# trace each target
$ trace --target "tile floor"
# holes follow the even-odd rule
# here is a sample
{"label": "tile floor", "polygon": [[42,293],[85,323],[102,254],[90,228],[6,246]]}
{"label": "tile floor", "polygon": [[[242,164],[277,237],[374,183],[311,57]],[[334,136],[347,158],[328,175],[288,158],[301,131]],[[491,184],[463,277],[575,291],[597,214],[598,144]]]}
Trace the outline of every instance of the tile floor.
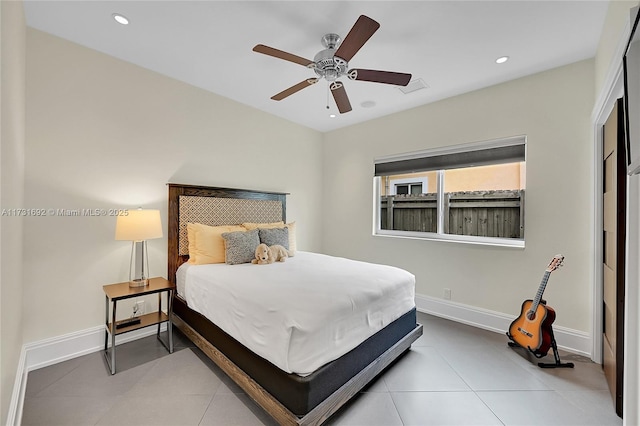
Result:
{"label": "tile floor", "polygon": [[[575,362],[575,369],[541,369],[535,364],[538,360],[508,346],[506,336],[419,313],[419,320],[424,326],[424,335],[414,344],[409,352],[327,422],[331,425],[571,425],[623,425],[615,414],[601,367],[582,357],[562,353],[563,361]],[[22,425],[275,425],[272,420],[180,333],[175,332],[176,350],[171,356],[153,336],[118,346],[118,373],[113,376],[109,374],[101,351],[28,373]]]}

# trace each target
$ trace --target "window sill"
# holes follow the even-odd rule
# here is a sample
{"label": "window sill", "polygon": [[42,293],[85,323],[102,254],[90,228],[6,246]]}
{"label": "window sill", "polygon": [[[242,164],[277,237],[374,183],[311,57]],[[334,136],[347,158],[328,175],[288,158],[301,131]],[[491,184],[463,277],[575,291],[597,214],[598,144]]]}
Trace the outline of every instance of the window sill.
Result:
{"label": "window sill", "polygon": [[373,233],[373,237],[384,237],[410,239],[437,241],[441,241],[451,243],[455,243],[470,244],[492,246],[525,249],[525,241],[522,239],[514,239],[470,236],[447,234],[441,234],[422,232],[400,231],[378,230]]}

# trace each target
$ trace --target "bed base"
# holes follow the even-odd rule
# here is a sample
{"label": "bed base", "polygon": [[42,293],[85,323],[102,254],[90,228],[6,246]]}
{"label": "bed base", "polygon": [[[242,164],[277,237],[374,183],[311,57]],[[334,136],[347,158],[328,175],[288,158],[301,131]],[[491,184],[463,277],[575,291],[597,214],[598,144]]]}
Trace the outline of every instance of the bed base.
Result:
{"label": "bed base", "polygon": [[414,329],[358,373],[322,402],[302,417],[296,416],[214,346],[178,316],[174,314],[172,323],[179,329],[220,368],[248,395],[277,422],[282,426],[307,425],[320,425],[325,421],[395,360],[410,348],[411,344],[423,334],[422,324],[417,324]]}

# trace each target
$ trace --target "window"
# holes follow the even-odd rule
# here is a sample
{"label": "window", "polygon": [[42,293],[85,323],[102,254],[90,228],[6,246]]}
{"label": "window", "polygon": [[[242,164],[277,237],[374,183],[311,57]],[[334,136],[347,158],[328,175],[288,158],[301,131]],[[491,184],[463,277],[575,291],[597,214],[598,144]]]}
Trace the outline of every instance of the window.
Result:
{"label": "window", "polygon": [[416,175],[416,176],[407,175],[401,177],[397,176],[390,178],[388,186],[389,188],[388,193],[393,195],[398,194],[422,194],[424,189],[425,191],[428,186],[428,178],[426,177]]}
{"label": "window", "polygon": [[375,194],[374,234],[379,235],[421,238],[524,247],[524,203],[526,168],[525,155],[526,137],[518,137],[442,148],[376,159],[374,180]]}
{"label": "window", "polygon": [[395,190],[396,194],[411,194],[413,195],[422,193],[422,185],[418,183],[410,183],[408,184],[395,184]]}

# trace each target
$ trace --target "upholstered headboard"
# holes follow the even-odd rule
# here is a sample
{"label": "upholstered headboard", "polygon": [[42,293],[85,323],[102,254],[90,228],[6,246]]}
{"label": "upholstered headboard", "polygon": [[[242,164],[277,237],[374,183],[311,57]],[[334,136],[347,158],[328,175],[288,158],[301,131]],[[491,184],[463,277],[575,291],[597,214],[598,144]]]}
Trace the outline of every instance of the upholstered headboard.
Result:
{"label": "upholstered headboard", "polygon": [[168,280],[175,284],[175,274],[178,267],[188,259],[187,223],[201,223],[212,226],[223,225],[234,225],[246,222],[265,222],[286,221],[286,193],[278,193],[248,190],[176,184],[168,184],[169,191],[168,206]]}

